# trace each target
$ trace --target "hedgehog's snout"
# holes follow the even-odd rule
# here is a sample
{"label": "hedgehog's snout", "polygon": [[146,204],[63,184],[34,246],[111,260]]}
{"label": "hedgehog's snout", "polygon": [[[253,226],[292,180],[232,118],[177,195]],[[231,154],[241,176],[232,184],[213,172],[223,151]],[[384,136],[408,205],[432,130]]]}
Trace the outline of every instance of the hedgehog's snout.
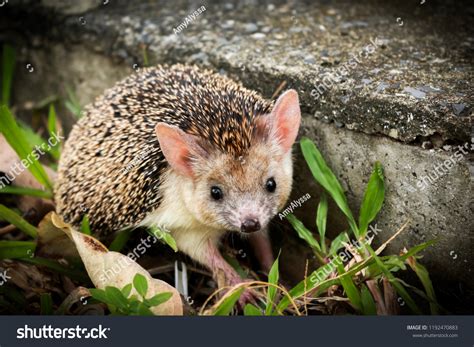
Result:
{"label": "hedgehog's snout", "polygon": [[241,225],[241,232],[246,233],[250,233],[258,231],[262,228],[258,219],[254,217],[251,217],[244,220]]}

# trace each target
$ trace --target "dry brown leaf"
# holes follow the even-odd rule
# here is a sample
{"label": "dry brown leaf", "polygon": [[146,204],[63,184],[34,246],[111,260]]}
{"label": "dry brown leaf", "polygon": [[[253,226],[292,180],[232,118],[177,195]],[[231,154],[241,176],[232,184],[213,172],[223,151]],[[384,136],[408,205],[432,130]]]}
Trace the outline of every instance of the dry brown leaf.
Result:
{"label": "dry brown leaf", "polygon": [[[116,252],[110,251],[99,241],[93,237],[76,231],[68,224],[63,221],[56,213],[52,212],[46,216],[40,227],[48,231],[47,239],[51,240],[58,239],[60,232],[64,233],[73,243],[84,264],[89,276],[96,288],[103,289],[108,286],[113,286],[118,288],[122,288],[133,281],[134,276],[138,273],[143,275],[148,280],[148,287],[147,298],[150,298],[157,294],[165,292],[170,292],[173,294],[171,298],[163,304],[150,308],[155,315],[183,315],[183,306],[181,298],[177,290],[166,282],[152,278],[150,274],[138,264],[123,254]],[[137,294],[133,288],[131,295]]]}

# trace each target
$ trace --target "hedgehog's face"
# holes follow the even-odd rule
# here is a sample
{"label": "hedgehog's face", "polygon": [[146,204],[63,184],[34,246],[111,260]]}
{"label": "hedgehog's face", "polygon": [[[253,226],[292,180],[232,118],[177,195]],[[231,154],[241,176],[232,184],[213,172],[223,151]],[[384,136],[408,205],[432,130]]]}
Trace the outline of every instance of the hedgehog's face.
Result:
{"label": "hedgehog's face", "polygon": [[185,191],[181,196],[186,207],[197,220],[211,228],[238,231],[245,233],[255,232],[266,227],[270,220],[285,204],[291,191],[292,175],[292,167],[291,148],[295,140],[300,122],[300,113],[297,92],[289,91],[281,96],[270,114],[259,118],[250,147],[244,156],[237,158],[230,154],[207,148],[203,144],[203,140],[187,134],[178,128],[161,123],[157,125],[156,130],[162,151],[171,167],[186,180]]}
{"label": "hedgehog's face", "polygon": [[184,195],[186,206],[198,220],[207,225],[224,230],[239,231],[245,233],[251,233],[265,228],[271,219],[285,204],[291,191],[292,177],[292,168],[291,151],[284,153],[275,144],[262,144],[253,145],[248,154],[240,158],[236,158],[228,154],[216,153],[206,161],[203,161],[195,166],[196,174],[191,192],[187,191]]}

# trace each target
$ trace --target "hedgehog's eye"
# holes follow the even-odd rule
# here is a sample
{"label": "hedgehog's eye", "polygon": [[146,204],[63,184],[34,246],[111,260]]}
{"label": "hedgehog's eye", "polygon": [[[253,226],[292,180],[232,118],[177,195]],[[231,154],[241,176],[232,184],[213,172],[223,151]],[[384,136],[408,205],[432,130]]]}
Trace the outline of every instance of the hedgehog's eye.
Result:
{"label": "hedgehog's eye", "polygon": [[223,198],[223,194],[222,190],[218,187],[216,186],[212,186],[211,189],[211,197],[215,200],[219,200]]}
{"label": "hedgehog's eye", "polygon": [[266,183],[265,187],[267,191],[273,193],[276,189],[276,183],[273,177],[270,177],[266,182]]}

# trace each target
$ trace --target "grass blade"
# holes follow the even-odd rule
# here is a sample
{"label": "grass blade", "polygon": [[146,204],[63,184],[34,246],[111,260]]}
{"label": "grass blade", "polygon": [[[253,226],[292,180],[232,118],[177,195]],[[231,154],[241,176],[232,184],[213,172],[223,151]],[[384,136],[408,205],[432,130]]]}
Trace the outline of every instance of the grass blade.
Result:
{"label": "grass blade", "polygon": [[[57,124],[57,118],[55,109],[53,104],[51,104],[49,108],[48,119],[48,131],[51,138],[57,138],[58,133]],[[50,150],[49,152],[55,160],[59,160],[60,156],[60,145],[58,140],[54,146],[50,146]]]}
{"label": "grass blade", "polygon": [[417,275],[421,282],[430,301],[430,310],[432,315],[440,315],[439,309],[439,305],[437,303],[436,295],[430,278],[428,270],[422,265],[416,261],[415,257],[410,257],[407,261],[408,264],[413,270]]}
{"label": "grass blade", "polygon": [[70,278],[83,284],[91,283],[87,274],[83,270],[76,268],[66,267],[55,261],[49,259],[43,258],[35,257],[33,258],[27,258],[17,259],[23,262],[30,263],[39,266],[44,266],[58,273],[66,276]]}
{"label": "grass blade", "polygon": [[305,137],[303,137],[300,142],[302,152],[308,166],[314,177],[329,194],[336,203],[340,209],[346,216],[350,227],[356,237],[359,237],[359,231],[352,213],[348,205],[347,200],[341,185],[332,171],[327,165],[319,151],[311,140]]}
{"label": "grass blade", "polygon": [[300,238],[301,238],[307,242],[313,249],[321,253],[321,249],[319,244],[310,231],[305,227],[303,223],[292,214],[287,214],[287,218],[290,223],[297,232]]}
{"label": "grass blade", "polygon": [[367,245],[367,248],[379,267],[390,282],[395,288],[397,292],[407,304],[414,313],[415,313],[421,316],[422,312],[415,302],[411,297],[404,287],[400,284],[380,259],[369,245]]}
{"label": "grass blade", "polygon": [[373,297],[369,290],[365,284],[361,284],[361,296],[362,310],[365,316],[366,315],[377,315],[375,302]]}
{"label": "grass blade", "polygon": [[343,243],[345,242],[348,243],[349,241],[349,237],[347,233],[346,232],[342,232],[332,241],[330,246],[329,255],[336,255],[337,251],[341,248],[343,247]]}
{"label": "grass blade", "polygon": [[37,228],[36,228],[25,220],[19,215],[10,209],[0,203],[0,218],[9,222],[28,235],[33,238],[36,238],[37,234]]}
{"label": "grass blade", "polygon": [[[87,235],[91,235],[91,232],[89,219],[87,213],[85,216],[84,214],[81,224],[81,232]],[[115,238],[114,242],[116,240]]]}
{"label": "grass blade", "polygon": [[337,262],[337,268],[339,275],[344,275],[340,279],[341,284],[344,289],[349,300],[352,305],[358,312],[362,312],[363,308],[361,299],[360,294],[351,277],[349,274],[346,274],[343,263],[338,255],[339,262]]}
{"label": "grass blade", "polygon": [[25,195],[29,196],[33,196],[46,199],[52,199],[53,195],[50,191],[46,191],[38,189],[22,187],[11,186],[7,186],[1,189],[0,188],[0,193],[6,194]]}
{"label": "grass blade", "polygon": [[216,316],[226,316],[230,314],[235,304],[238,300],[242,294],[245,288],[241,288],[238,290],[233,291],[230,295],[226,296],[224,300],[217,306],[214,312],[215,317]]}
{"label": "grass blade", "polygon": [[[274,304],[275,297],[277,292],[277,288],[274,286],[269,286],[267,296],[267,300],[265,312],[265,315],[271,315]],[[279,257],[277,257],[270,270],[268,277],[268,282],[271,284],[278,285],[279,275],[279,270],[278,263]]]}
{"label": "grass blade", "polygon": [[[113,251],[120,252],[124,247],[128,241],[131,235],[132,231],[131,229],[125,229],[120,231],[112,242],[109,247],[109,251]],[[89,231],[90,233],[90,228]]]}
{"label": "grass blade", "polygon": [[374,169],[369,180],[364,196],[360,210],[359,217],[359,229],[361,237],[364,237],[367,231],[368,225],[373,221],[380,210],[382,206],[384,199],[385,192],[383,170],[381,164],[377,161],[374,166]]}
{"label": "grass blade", "polygon": [[247,304],[244,308],[244,315],[247,316],[262,316],[262,313],[260,309],[255,306],[251,304]]}
{"label": "grass blade", "polygon": [[326,226],[328,206],[327,195],[323,192],[321,196],[317,211],[316,222],[317,227],[320,237],[321,250],[323,254],[326,254],[326,245],[325,240]]}
{"label": "grass blade", "polygon": [[40,314],[43,315],[52,315],[53,313],[53,304],[52,300],[51,295],[50,293],[42,293],[40,296]]}
{"label": "grass blade", "polygon": [[52,185],[44,169],[38,160],[39,158],[39,154],[33,151],[16,122],[8,107],[4,106],[0,106],[0,131],[10,145],[15,151],[21,160],[24,167],[26,167],[41,184],[52,191]]}
{"label": "grass blade", "polygon": [[153,227],[149,229],[148,228],[148,232],[162,242],[163,242],[169,246],[176,252],[178,252],[178,250],[176,242],[169,232],[160,228],[156,226]]}
{"label": "grass blade", "polygon": [[36,243],[31,241],[10,241],[0,240],[0,259],[17,259],[22,258],[29,257],[33,255],[36,247]]}

